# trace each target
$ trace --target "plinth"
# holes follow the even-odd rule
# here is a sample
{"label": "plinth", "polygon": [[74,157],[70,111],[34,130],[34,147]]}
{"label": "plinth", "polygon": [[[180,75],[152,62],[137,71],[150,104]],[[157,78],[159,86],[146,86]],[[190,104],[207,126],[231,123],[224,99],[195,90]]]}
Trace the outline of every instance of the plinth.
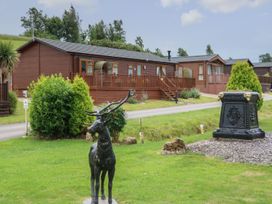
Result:
{"label": "plinth", "polygon": [[[108,199],[102,200],[100,197],[99,199],[99,204],[108,204]],[[89,199],[84,200],[82,204],[91,204],[92,198],[87,198]],[[115,199],[112,199],[112,204],[118,204]]]}

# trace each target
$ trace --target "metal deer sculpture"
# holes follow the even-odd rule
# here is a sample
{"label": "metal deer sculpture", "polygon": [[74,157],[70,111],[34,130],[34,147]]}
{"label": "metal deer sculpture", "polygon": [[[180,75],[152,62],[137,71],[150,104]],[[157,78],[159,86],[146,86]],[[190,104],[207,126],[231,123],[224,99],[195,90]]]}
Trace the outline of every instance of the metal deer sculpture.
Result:
{"label": "metal deer sculpture", "polygon": [[104,191],[104,181],[107,172],[108,174],[108,203],[112,204],[112,184],[115,172],[115,166],[116,160],[115,155],[113,151],[110,134],[107,127],[107,123],[110,119],[107,119],[107,115],[117,109],[123,104],[132,96],[134,95],[134,91],[129,91],[128,95],[123,99],[117,102],[113,102],[109,104],[101,110],[96,112],[87,112],[87,114],[92,116],[96,116],[96,121],[87,129],[91,134],[98,133],[98,142],[92,145],[90,149],[89,156],[89,163],[91,171],[91,184],[92,204],[98,204],[99,191],[100,185],[100,175],[101,177],[101,199],[104,200],[106,199]]}

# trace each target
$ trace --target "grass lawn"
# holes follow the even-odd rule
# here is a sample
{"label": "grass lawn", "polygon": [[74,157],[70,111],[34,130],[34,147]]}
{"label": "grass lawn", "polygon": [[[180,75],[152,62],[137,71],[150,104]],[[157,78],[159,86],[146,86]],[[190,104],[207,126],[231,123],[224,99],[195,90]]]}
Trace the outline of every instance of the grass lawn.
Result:
{"label": "grass lawn", "polygon": [[0,117],[0,125],[6,124],[10,124],[15,123],[24,122],[25,119],[23,118],[25,117],[24,114],[23,102],[19,101],[18,100],[17,107],[17,108],[14,114],[8,116],[4,116]]}
{"label": "grass lawn", "polygon": [[214,98],[202,96],[201,95],[200,99],[179,99],[179,103],[177,105],[176,103],[172,101],[162,100],[148,100],[142,103],[134,104],[129,104],[127,103],[123,105],[123,108],[127,111],[141,110],[148,109],[161,108],[175,106],[179,106],[191,104],[196,104],[205,103],[214,102],[218,101]]}
{"label": "grass lawn", "polygon": [[11,42],[13,45],[15,50],[16,49],[18,48],[27,42],[30,38],[16,36],[8,35],[1,35],[0,33],[0,41],[3,42]]}
{"label": "grass lawn", "polygon": [[[147,141],[143,144],[139,144],[131,146],[121,145],[113,145],[117,158],[117,169],[114,183],[113,194],[120,204],[149,204],[190,203],[194,204],[203,203],[272,203],[272,166],[261,166],[245,164],[228,163],[216,158],[208,158],[201,155],[190,153],[178,156],[161,156],[160,152],[165,140],[155,142]],[[17,203],[31,203],[35,204],[54,203],[58,204],[81,203],[89,194],[89,170],[87,156],[91,143],[83,140],[68,140],[42,141],[31,138],[25,139],[14,139],[0,143],[0,203],[10,204]],[[158,116],[144,119],[146,128],[157,129],[163,134],[162,127],[173,130],[167,133],[176,133],[187,143],[211,138],[211,131],[207,131],[204,135],[195,134],[189,135],[182,132],[183,127],[177,127],[184,123],[194,129],[194,122],[209,121],[213,124],[218,122],[219,109],[206,110],[186,113],[181,113],[169,116]],[[266,102],[259,115],[261,128],[267,131],[272,131],[272,102]],[[138,120],[130,120],[122,136],[138,130]]]}

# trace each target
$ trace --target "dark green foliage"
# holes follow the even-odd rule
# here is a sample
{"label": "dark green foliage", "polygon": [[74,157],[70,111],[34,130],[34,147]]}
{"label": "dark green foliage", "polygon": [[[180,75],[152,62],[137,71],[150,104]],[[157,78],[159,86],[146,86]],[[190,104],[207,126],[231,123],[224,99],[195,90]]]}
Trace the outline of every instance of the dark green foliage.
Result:
{"label": "dark green foliage", "polygon": [[200,98],[200,93],[198,89],[194,88],[193,88],[189,90],[185,90],[181,91],[181,92],[179,96],[181,98],[186,99],[193,98],[197,99]]}
{"label": "dark green foliage", "polygon": [[128,43],[118,42],[111,41],[107,39],[103,39],[105,40],[92,40],[90,43],[93,45],[107,47],[120,49],[124,49],[132,51],[137,51],[139,52],[144,51],[139,46]]}
{"label": "dark green foliage", "polygon": [[78,15],[74,7],[72,5],[69,10],[65,10],[63,16],[63,37],[65,41],[72,42],[79,42],[80,40],[80,20]]}
{"label": "dark green foliage", "polygon": [[127,103],[132,104],[137,104],[138,102],[138,100],[134,97],[130,97],[127,101]]}
{"label": "dark green foliage", "polygon": [[260,110],[263,104],[262,93],[262,87],[258,78],[252,67],[247,63],[249,62],[238,62],[232,66],[231,73],[226,89],[228,91],[254,91],[259,93],[261,98],[258,102],[257,105],[259,110]]}
{"label": "dark green foliage", "polygon": [[16,93],[14,92],[9,91],[8,96],[8,100],[10,104],[10,113],[12,114],[16,111],[17,103],[18,103],[18,99]]}
{"label": "dark green foliage", "polygon": [[259,61],[262,62],[272,62],[272,56],[268,53],[264,54],[263,54],[259,56]]}
{"label": "dark green foliage", "polygon": [[19,54],[14,49],[12,44],[10,43],[12,42],[5,43],[7,42],[0,42],[0,69],[7,69],[8,72],[11,72],[14,67],[19,60]]}
{"label": "dark green foliage", "polygon": [[46,22],[47,16],[43,14],[43,11],[38,9],[34,7],[32,7],[27,11],[26,16],[21,17],[21,24],[25,29],[24,35],[29,36],[33,35],[32,34],[32,22],[33,20],[34,35],[38,37],[40,37],[42,33],[45,33],[46,31]]}
{"label": "dark green foliage", "polygon": [[154,53],[152,53],[158,56],[163,57],[164,57],[163,53],[162,52],[159,48],[156,48]]}
{"label": "dark green foliage", "polygon": [[63,36],[63,24],[62,19],[56,16],[54,16],[50,18],[47,18],[46,23],[46,32],[51,34],[53,36],[58,39],[61,39]]}
{"label": "dark green foliage", "polygon": [[142,36],[137,36],[135,40],[135,44],[142,48],[143,49],[144,49],[144,45],[143,40],[141,37]]}
{"label": "dark green foliage", "polygon": [[214,53],[212,49],[210,44],[208,44],[206,48],[206,54],[209,55],[213,55]]}
{"label": "dark green foliage", "polygon": [[112,139],[113,137],[113,142],[118,142],[119,140],[119,133],[122,131],[126,124],[125,112],[123,108],[119,107],[121,108],[119,108],[113,112],[110,113],[107,117],[107,118],[109,121],[107,123],[107,128],[108,126]]}
{"label": "dark green foliage", "polygon": [[178,48],[178,56],[182,56],[180,57],[184,56],[188,56],[188,54],[186,50],[182,48]]}
{"label": "dark green foliage", "polygon": [[86,114],[86,110],[90,110],[89,111],[93,110],[93,104],[90,98],[89,92],[89,88],[85,81],[81,78],[78,76],[76,76],[73,81],[72,85],[73,97],[73,101],[70,112],[69,128],[69,132],[72,136],[76,136],[81,134],[85,132],[86,124],[91,124],[93,117],[91,117]]}
{"label": "dark green foliage", "polygon": [[32,83],[30,88],[32,99],[30,106],[30,122],[32,130],[40,137],[49,139],[66,138],[76,137],[82,133],[90,121],[90,118],[84,117],[82,112],[93,106],[87,102],[87,98],[86,87],[80,79],[76,79],[75,84],[72,84],[69,80],[65,80],[62,76],[53,75],[49,77],[42,76],[36,83]]}

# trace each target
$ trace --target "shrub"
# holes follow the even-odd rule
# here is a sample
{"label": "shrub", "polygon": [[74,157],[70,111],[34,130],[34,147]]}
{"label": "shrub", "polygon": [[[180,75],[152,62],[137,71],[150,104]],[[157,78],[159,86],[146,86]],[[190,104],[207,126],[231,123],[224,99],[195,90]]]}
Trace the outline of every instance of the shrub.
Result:
{"label": "shrub", "polygon": [[257,103],[258,110],[260,110],[263,104],[262,93],[262,87],[260,82],[256,74],[251,66],[246,62],[237,62],[236,64],[232,66],[231,74],[226,88],[227,91],[254,91],[259,93],[260,95],[260,99]]}
{"label": "shrub", "polygon": [[78,76],[76,76],[73,81],[72,85],[73,97],[73,102],[71,108],[69,124],[69,133],[73,136],[77,136],[83,133],[86,133],[86,123],[90,124],[92,121],[93,117],[91,117],[86,114],[86,110],[90,110],[90,112],[93,108],[93,104],[90,97],[89,92],[89,88],[88,86],[83,79]]}
{"label": "shrub", "polygon": [[[75,80],[75,84],[71,84],[70,80],[66,80],[62,77],[57,75],[53,75],[49,77],[42,76],[36,83],[32,83],[30,87],[32,99],[30,106],[30,121],[31,127],[34,132],[38,134],[38,136],[50,139],[64,138],[68,138],[73,137],[78,135],[82,132],[85,127],[85,123],[90,121],[88,118],[83,116],[83,111],[85,115],[85,109],[93,107],[86,102],[86,87],[80,79],[76,78]],[[84,93],[79,93],[81,91]]]}
{"label": "shrub", "polygon": [[107,122],[107,126],[109,129],[113,142],[119,142],[119,133],[122,131],[126,124],[125,112],[123,108],[119,108],[113,112],[110,113],[107,117],[109,121]]}
{"label": "shrub", "polygon": [[190,92],[191,92],[191,98],[196,98],[196,99],[200,98],[200,93],[198,89],[194,88],[192,88]]}
{"label": "shrub", "polygon": [[138,102],[138,100],[134,97],[132,97],[128,99],[127,102],[127,103],[132,104],[137,104]]}
{"label": "shrub", "polygon": [[197,99],[200,98],[200,93],[198,89],[194,88],[193,88],[189,90],[185,90],[181,91],[180,95],[179,96],[179,97],[184,99],[195,98]]}
{"label": "shrub", "polygon": [[18,99],[16,93],[14,92],[9,91],[8,94],[8,100],[10,104],[10,113],[13,114],[16,110]]}

